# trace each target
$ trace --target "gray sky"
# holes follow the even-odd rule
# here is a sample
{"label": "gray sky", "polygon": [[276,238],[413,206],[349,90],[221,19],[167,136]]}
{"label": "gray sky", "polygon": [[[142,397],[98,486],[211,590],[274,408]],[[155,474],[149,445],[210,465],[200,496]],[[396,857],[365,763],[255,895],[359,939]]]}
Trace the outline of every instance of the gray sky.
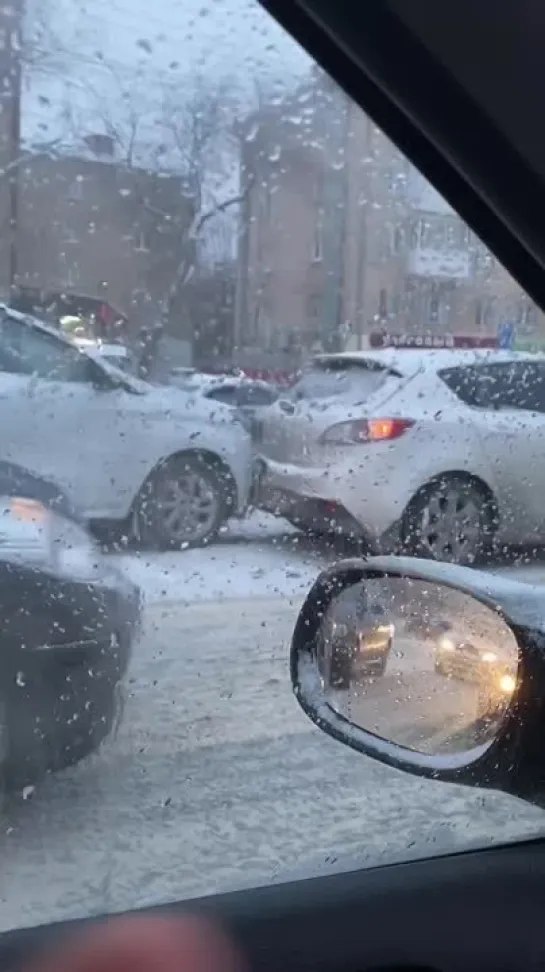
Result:
{"label": "gray sky", "polygon": [[[232,85],[241,101],[241,115],[255,105],[255,80],[273,99],[292,86],[309,67],[309,58],[254,0],[50,0],[27,0],[27,36],[40,35],[39,47],[47,53],[35,69],[26,72],[22,101],[21,128],[23,142],[38,147],[48,146],[84,154],[83,135],[113,129],[127,147],[136,117],[137,125],[132,163],[181,171],[181,156],[165,123],[171,99],[175,105],[195,78],[223,90]],[[218,142],[214,143],[214,157],[204,177],[204,210],[238,193],[238,159],[232,148],[223,150]],[[217,259],[235,253],[237,217],[234,207],[209,223],[201,245]],[[157,146],[163,146],[158,162]],[[119,158],[125,149],[118,147]]]}
{"label": "gray sky", "polygon": [[33,32],[38,23],[47,22],[45,45],[53,57],[48,64],[28,76],[23,102],[23,138],[43,142],[63,136],[67,128],[66,116],[70,107],[78,127],[91,128],[106,116],[123,117],[122,99],[129,94],[143,116],[148,116],[150,132],[156,122],[158,99],[165,88],[183,93],[184,84],[191,74],[217,79],[229,77],[241,92],[247,92],[251,104],[253,78],[257,78],[270,92],[288,87],[308,68],[308,57],[263,10],[255,0],[123,0],[29,0],[27,32]]}

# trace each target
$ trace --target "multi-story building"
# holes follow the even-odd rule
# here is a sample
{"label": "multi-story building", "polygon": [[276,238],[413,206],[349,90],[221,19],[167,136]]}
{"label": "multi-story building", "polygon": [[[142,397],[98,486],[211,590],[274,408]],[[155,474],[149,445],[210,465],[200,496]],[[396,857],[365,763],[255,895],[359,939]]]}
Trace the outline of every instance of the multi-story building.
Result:
{"label": "multi-story building", "polygon": [[265,353],[290,362],[314,348],[364,347],[371,332],[496,335],[500,324],[508,322],[530,331],[540,327],[540,318],[518,286],[498,264],[455,213],[363,112],[319,73],[282,105],[265,109],[248,122],[251,137],[245,140],[241,165],[247,192],[242,208],[236,310],[236,341],[241,359]]}

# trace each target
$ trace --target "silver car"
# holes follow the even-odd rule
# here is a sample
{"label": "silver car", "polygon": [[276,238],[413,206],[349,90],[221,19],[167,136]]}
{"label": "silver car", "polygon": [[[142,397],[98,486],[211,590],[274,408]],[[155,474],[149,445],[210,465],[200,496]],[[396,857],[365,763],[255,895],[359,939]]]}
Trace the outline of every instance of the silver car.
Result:
{"label": "silver car", "polygon": [[275,402],[279,396],[279,391],[276,386],[265,381],[249,378],[244,375],[211,375],[185,369],[177,369],[171,374],[170,383],[184,390],[197,391],[209,400],[223,403],[235,409],[248,429],[252,431],[258,425],[261,414],[265,408]]}
{"label": "silver car", "polygon": [[545,356],[497,351],[421,351],[400,349],[317,356],[290,391],[262,413],[257,444],[263,463],[259,505],[300,525],[326,530],[332,528],[365,538],[373,550],[400,550],[449,562],[472,563],[496,540],[506,544],[545,541]]}
{"label": "silver car", "polygon": [[0,449],[4,459],[19,463],[40,476],[55,479],[88,521],[98,521],[135,536],[146,548],[177,549],[210,541],[230,516],[243,513],[248,505],[253,482],[251,438],[233,411],[224,405],[172,387],[155,387],[114,367],[99,355],[92,358],[55,330],[33,318],[0,307],[0,391],[3,421],[0,430]]}

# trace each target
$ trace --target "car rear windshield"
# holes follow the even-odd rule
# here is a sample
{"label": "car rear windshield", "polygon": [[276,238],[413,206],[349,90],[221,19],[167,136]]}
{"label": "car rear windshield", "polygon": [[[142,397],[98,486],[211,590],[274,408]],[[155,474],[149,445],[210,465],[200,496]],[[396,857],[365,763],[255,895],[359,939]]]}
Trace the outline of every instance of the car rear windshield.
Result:
{"label": "car rear windshield", "polygon": [[368,398],[382,386],[388,377],[397,373],[373,362],[351,363],[344,361],[332,361],[334,362],[315,363],[302,373],[299,379],[283,397],[288,397],[293,400],[317,400],[340,396],[354,398],[362,401]]}

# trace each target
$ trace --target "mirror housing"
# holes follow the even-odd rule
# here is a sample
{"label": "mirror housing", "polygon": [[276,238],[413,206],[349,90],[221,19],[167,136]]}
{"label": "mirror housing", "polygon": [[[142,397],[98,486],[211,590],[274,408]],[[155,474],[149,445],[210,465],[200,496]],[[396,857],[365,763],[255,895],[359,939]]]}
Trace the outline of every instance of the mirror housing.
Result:
{"label": "mirror housing", "polygon": [[[342,561],[323,571],[312,587],[301,609],[292,638],[290,664],[293,690],[306,715],[324,732],[351,748],[398,769],[426,778],[500,790],[541,805],[545,805],[545,589],[469,568],[405,557],[372,557]],[[516,684],[503,717],[489,742],[459,752],[428,754],[401,745],[357,725],[330,704],[320,669],[319,655],[322,624],[333,602],[347,589],[379,578],[424,581],[467,595],[496,614],[511,631],[518,647],[518,665]]]}

